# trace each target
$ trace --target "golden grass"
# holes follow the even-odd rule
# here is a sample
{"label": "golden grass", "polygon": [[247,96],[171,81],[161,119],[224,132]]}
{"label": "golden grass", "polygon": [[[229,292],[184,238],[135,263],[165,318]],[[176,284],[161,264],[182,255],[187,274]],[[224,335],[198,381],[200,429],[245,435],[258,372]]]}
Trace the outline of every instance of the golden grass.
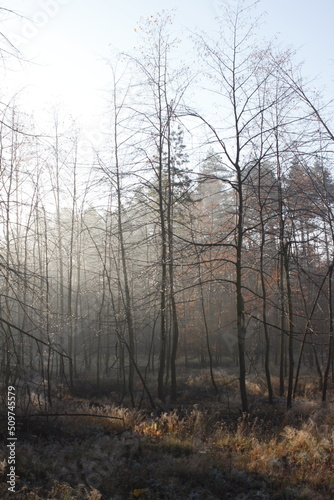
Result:
{"label": "golden grass", "polygon": [[[266,402],[258,386],[254,383],[252,395],[253,415],[241,414],[233,399],[233,405],[207,398],[199,404],[183,406],[157,416],[149,412],[104,404],[100,407],[91,408],[86,401],[59,402],[58,412],[65,411],[89,414],[91,416],[65,417],[50,420],[31,419],[27,433],[19,435],[19,450],[17,464],[19,498],[38,499],[127,500],[136,498],[152,500],[167,499],[203,499],[217,500],[226,498],[255,498],[328,500],[334,498],[334,406],[331,402],[324,406],[314,400],[307,400],[305,395],[295,403],[292,410],[286,411],[284,401],[278,400],[273,407]],[[7,495],[5,468],[6,448],[2,447],[0,455],[0,498],[14,498]],[[123,420],[106,419],[102,416],[114,416]]]}

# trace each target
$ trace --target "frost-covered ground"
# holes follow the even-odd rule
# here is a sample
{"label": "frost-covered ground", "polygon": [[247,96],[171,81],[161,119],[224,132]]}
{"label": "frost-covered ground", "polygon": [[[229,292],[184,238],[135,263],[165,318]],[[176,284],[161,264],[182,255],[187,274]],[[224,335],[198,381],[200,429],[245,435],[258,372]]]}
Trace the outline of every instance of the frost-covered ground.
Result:
{"label": "frost-covered ground", "polygon": [[100,399],[100,405],[90,405],[83,398],[59,401],[52,409],[52,413],[68,413],[61,417],[33,417],[23,423],[19,432],[16,450],[16,494],[8,492],[6,481],[6,443],[2,443],[0,459],[0,498],[23,499],[106,499],[110,500],[149,499],[201,500],[208,499],[308,499],[317,500],[334,498],[334,408],[330,402],[323,408],[319,402],[300,398],[289,412],[285,410],[284,401],[278,399],[272,407],[258,393],[252,400],[253,415],[241,415],[235,402],[214,401],[209,397],[196,404],[179,404],[177,408],[161,413],[148,410],[133,410],[108,404],[106,399]]}

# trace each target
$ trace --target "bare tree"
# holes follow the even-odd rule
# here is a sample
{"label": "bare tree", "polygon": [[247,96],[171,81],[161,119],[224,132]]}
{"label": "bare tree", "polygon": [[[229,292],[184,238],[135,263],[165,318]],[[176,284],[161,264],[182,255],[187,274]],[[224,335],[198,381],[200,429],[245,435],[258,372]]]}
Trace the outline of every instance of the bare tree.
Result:
{"label": "bare tree", "polygon": [[175,362],[179,335],[178,330],[177,311],[174,292],[173,239],[173,206],[175,202],[174,185],[174,161],[171,138],[172,126],[179,107],[189,83],[189,78],[186,70],[172,67],[171,50],[179,41],[171,38],[167,28],[171,22],[170,14],[163,13],[155,18],[148,19],[141,30],[147,37],[144,54],[132,60],[140,72],[142,80],[140,85],[141,96],[145,96],[145,107],[137,105],[136,110],[141,122],[141,129],[143,138],[146,142],[142,161],[148,165],[149,175],[145,175],[144,183],[154,196],[153,202],[154,210],[158,217],[160,244],[160,255],[159,262],[161,274],[160,279],[160,345],[158,379],[158,396],[163,402],[166,397],[166,385],[165,375],[169,360],[168,349],[168,311],[169,299],[171,304],[172,346],[171,355],[172,397],[176,397],[176,381]]}
{"label": "bare tree", "polygon": [[219,41],[211,40],[203,36],[198,36],[198,46],[211,78],[215,85],[215,91],[221,98],[225,119],[220,121],[218,116],[205,116],[195,111],[192,115],[201,119],[210,134],[210,142],[214,142],[220,147],[224,165],[230,172],[229,178],[221,177],[221,181],[228,184],[235,193],[235,227],[233,233],[213,244],[229,247],[233,255],[235,273],[234,278],[235,292],[240,391],[243,411],[248,412],[248,400],[246,388],[246,362],[245,349],[246,337],[244,287],[245,264],[243,255],[247,232],[245,221],[245,187],[248,177],[254,168],[269,156],[272,142],[272,127],[263,126],[262,115],[275,105],[279,97],[267,94],[266,102],[259,98],[265,89],[270,87],[270,81],[275,79],[269,58],[270,47],[260,50],[254,50],[252,44],[255,26],[249,20],[251,8],[239,5],[234,9],[224,8],[224,24],[220,25]]}

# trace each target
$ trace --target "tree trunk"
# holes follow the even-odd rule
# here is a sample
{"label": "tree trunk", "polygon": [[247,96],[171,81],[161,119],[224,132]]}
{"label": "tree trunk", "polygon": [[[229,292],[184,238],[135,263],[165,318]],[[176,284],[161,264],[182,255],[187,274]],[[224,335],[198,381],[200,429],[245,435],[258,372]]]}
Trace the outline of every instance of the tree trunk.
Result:
{"label": "tree trunk", "polygon": [[327,362],[324,374],[323,387],[322,397],[322,401],[325,402],[327,397],[328,379],[332,360],[333,338],[334,328],[333,305],[332,301],[333,299],[332,282],[333,268],[334,264],[333,263],[329,266],[328,283],[328,297],[329,319],[329,336],[328,347]]}
{"label": "tree trunk", "polygon": [[238,198],[237,215],[237,225],[236,229],[237,233],[236,250],[236,305],[237,327],[238,350],[239,370],[239,379],[240,393],[242,405],[242,411],[246,413],[249,411],[246,384],[246,373],[245,350],[245,341],[246,333],[245,322],[244,303],[242,291],[242,262],[243,228],[243,188],[240,168],[237,170],[237,194]]}
{"label": "tree trunk", "polygon": [[290,243],[285,243],[283,248],[284,254],[284,265],[286,282],[287,292],[288,319],[289,336],[288,349],[289,364],[288,381],[287,408],[290,409],[292,405],[293,386],[294,368],[293,335],[294,335],[293,320],[292,296],[291,289],[290,277],[289,258],[289,251]]}

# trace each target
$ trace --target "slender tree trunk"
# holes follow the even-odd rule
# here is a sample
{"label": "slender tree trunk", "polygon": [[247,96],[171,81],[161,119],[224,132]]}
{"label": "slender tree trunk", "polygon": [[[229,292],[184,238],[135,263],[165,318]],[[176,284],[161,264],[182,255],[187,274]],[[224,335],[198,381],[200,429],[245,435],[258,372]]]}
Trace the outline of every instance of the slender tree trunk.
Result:
{"label": "slender tree trunk", "polygon": [[237,214],[237,220],[236,261],[236,305],[237,327],[238,349],[239,371],[239,382],[242,405],[242,411],[248,413],[249,410],[246,383],[246,373],[245,350],[245,341],[246,335],[244,303],[242,289],[242,257],[243,235],[243,188],[240,168],[237,168],[237,195],[238,199]]}
{"label": "slender tree trunk", "polygon": [[[306,343],[307,337],[310,333],[310,327],[313,316],[317,306],[322,289],[326,281],[328,275],[330,271],[330,268],[324,277],[320,287],[319,288],[318,292],[311,311],[306,324],[302,342],[301,344],[299,356],[296,371],[294,387],[293,394],[293,399],[295,398],[298,384],[299,376],[304,348]],[[305,313],[307,316],[307,309],[305,299],[304,301],[304,307]],[[321,368],[320,372],[321,388],[322,386],[322,379]],[[316,360],[317,370],[319,363],[316,355]],[[319,374],[319,369],[318,372]]]}
{"label": "slender tree trunk", "polygon": [[[214,376],[212,355],[209,336],[209,331],[205,307],[203,289],[203,284],[201,278],[201,274],[200,261],[198,261],[198,267],[199,283],[201,298],[201,306],[204,324],[205,330],[206,344],[209,360],[209,366],[211,382],[215,392],[217,396],[219,392]],[[197,255],[197,256],[199,260],[199,256]]]}
{"label": "slender tree trunk", "polygon": [[169,285],[171,305],[172,320],[171,329],[172,327],[171,344],[170,367],[171,369],[171,400],[175,402],[177,395],[176,360],[179,340],[179,329],[174,286],[174,248],[173,225],[174,181],[174,174],[172,171],[174,165],[172,165],[171,142],[170,126],[171,114],[171,110],[168,105],[168,132],[167,143],[168,147],[167,160],[167,166],[168,170],[167,175],[168,179],[167,190],[168,188],[167,204],[167,216],[168,238]]}
{"label": "slender tree trunk", "polygon": [[54,352],[51,349],[51,345],[52,341],[51,339],[50,316],[50,302],[49,269],[48,246],[47,234],[45,231],[45,243],[46,247],[45,250],[46,254],[45,265],[46,295],[46,330],[49,347],[47,355],[47,383],[48,387],[47,392],[49,405],[52,406],[52,395],[51,397],[52,391],[51,383],[52,377],[52,364]]}
{"label": "slender tree trunk", "polygon": [[285,344],[285,304],[284,281],[284,234],[285,230],[283,212],[283,194],[282,179],[281,164],[279,150],[279,141],[278,132],[276,128],[276,152],[277,172],[278,194],[278,213],[279,235],[279,250],[278,265],[279,287],[279,298],[280,320],[280,353],[279,376],[279,391],[280,397],[283,397],[285,392]]}
{"label": "slender tree trunk", "polygon": [[322,397],[322,401],[325,402],[327,397],[328,380],[332,359],[333,341],[334,327],[333,304],[333,295],[332,284],[333,268],[334,264],[333,263],[329,265],[328,284],[328,298],[329,306],[328,304],[329,312],[329,334],[328,347],[327,362],[324,374],[323,388]]}
{"label": "slender tree trunk", "polygon": [[[159,141],[158,175],[159,203],[160,235],[161,256],[160,257],[161,273],[160,306],[160,350],[159,359],[158,382],[158,396],[163,403],[166,397],[164,379],[166,363],[167,347],[166,314],[166,307],[167,303],[166,299],[167,289],[167,258],[168,238],[166,226],[165,213],[164,187],[163,184],[163,136],[160,132]],[[160,130],[163,131],[161,112],[159,116],[160,124]]]}
{"label": "slender tree trunk", "polygon": [[127,344],[129,349],[129,370],[128,387],[133,407],[134,405],[134,398],[133,394],[134,386],[134,369],[135,369],[133,361],[135,358],[135,335],[133,323],[133,319],[131,299],[128,274],[128,269],[125,243],[124,239],[123,212],[121,196],[121,190],[120,169],[118,157],[117,136],[117,125],[115,122],[115,149],[116,171],[117,195],[117,203],[118,209],[117,213],[119,242],[120,246],[122,268],[123,274],[125,298],[125,312],[127,323],[129,343]]}
{"label": "slender tree trunk", "polygon": [[262,318],[265,341],[265,357],[264,361],[268,392],[268,398],[270,403],[273,404],[273,392],[270,369],[270,342],[267,319],[267,292],[265,278],[265,264],[264,262],[265,252],[266,232],[264,214],[265,203],[262,199],[261,192],[262,185],[261,180],[261,163],[258,167],[257,196],[260,209],[260,224],[261,230],[260,253],[260,274],[262,298]]}
{"label": "slender tree trunk", "polygon": [[76,171],[77,163],[76,153],[73,168],[73,191],[71,213],[71,218],[69,254],[68,270],[67,299],[67,310],[68,332],[68,352],[70,360],[69,366],[70,384],[71,389],[73,392],[73,368],[75,365],[75,353],[74,342],[75,342],[73,330],[73,313],[72,309],[73,283],[74,250],[74,236],[76,221],[77,188],[77,175]]}
{"label": "slender tree trunk", "polygon": [[262,301],[262,317],[265,340],[265,361],[264,359],[266,377],[268,390],[268,398],[270,403],[273,403],[273,391],[271,379],[270,366],[270,343],[268,327],[267,318],[267,293],[265,281],[264,270],[264,257],[265,235],[265,230],[262,216],[263,216],[261,209],[261,226],[262,232],[261,236],[260,259],[260,275],[261,279]]}
{"label": "slender tree trunk", "polygon": [[286,282],[287,294],[288,318],[289,335],[288,350],[289,363],[288,382],[287,407],[289,409],[292,405],[293,386],[294,368],[294,354],[293,350],[294,346],[293,339],[294,332],[293,323],[293,315],[292,298],[290,278],[289,253],[290,244],[285,242],[284,247],[284,266]]}

